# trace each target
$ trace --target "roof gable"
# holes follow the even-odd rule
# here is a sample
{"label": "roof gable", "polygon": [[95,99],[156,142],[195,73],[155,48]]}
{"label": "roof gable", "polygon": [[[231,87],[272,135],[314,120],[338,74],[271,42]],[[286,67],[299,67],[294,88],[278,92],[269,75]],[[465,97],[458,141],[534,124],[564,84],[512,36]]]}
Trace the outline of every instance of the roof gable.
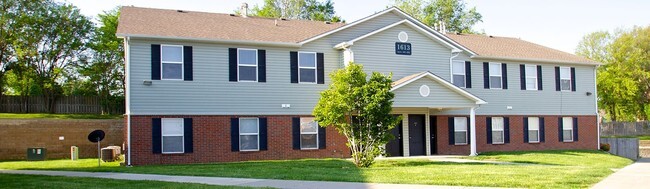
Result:
{"label": "roof gable", "polygon": [[399,21],[379,29],[375,30],[351,40],[337,44],[334,48],[342,48],[353,45],[356,42],[362,40],[366,38],[382,32],[391,28],[401,25],[405,25],[411,28],[429,38],[435,41],[437,41],[444,45],[445,47],[458,51],[460,51],[460,49],[437,36],[425,30],[419,26],[409,20],[405,19],[400,21]]}
{"label": "roof gable", "polygon": [[428,72],[423,72],[404,77],[392,83],[392,88],[390,91],[392,92],[409,84],[426,77],[438,83],[444,87],[470,100],[474,102],[478,105],[483,104],[487,104],[487,102],[476,96],[452,84],[430,72],[426,71]]}

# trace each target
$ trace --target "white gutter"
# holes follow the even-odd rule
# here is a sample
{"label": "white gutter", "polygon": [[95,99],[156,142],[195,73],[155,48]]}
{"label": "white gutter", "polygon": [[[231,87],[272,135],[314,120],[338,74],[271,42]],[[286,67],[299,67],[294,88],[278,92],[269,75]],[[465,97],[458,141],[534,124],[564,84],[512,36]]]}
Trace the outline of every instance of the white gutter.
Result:
{"label": "white gutter", "polygon": [[130,99],[130,44],[130,37],[126,36],[124,39],[125,62],[125,80],[126,84],[125,91],[125,112],[127,116],[127,151],[128,149],[127,156],[127,166],[131,166],[131,122]]}
{"label": "white gutter", "polygon": [[179,37],[158,36],[148,35],[133,35],[117,34],[116,36],[120,38],[127,38],[125,37],[134,38],[147,38],[151,39],[172,40],[185,40],[201,42],[222,43],[227,43],[245,45],[251,45],[260,46],[258,45],[266,46],[289,47],[297,48],[303,45],[298,43],[282,42],[276,42],[260,41],[238,40],[229,40],[217,39],[201,38]]}
{"label": "white gutter", "polygon": [[457,49],[453,49],[451,52],[451,55],[449,59],[450,78],[451,83],[453,83],[453,59],[460,55],[461,51]]}
{"label": "white gutter", "polygon": [[475,55],[470,57],[471,59],[488,60],[497,60],[506,61],[525,62],[542,63],[561,64],[565,64],[584,65],[595,66],[602,65],[602,63],[598,63],[592,62],[593,63],[583,62],[575,62],[571,61],[553,60],[546,59],[526,58],[519,58],[503,57],[485,56]]}
{"label": "white gutter", "polygon": [[600,137],[601,131],[600,118],[598,105],[598,101],[597,82],[597,70],[599,66],[596,66],[594,69],[594,96],[596,108],[597,128],[597,135],[598,133],[597,139],[598,137],[597,146],[596,150],[600,149],[600,144],[601,142]]}

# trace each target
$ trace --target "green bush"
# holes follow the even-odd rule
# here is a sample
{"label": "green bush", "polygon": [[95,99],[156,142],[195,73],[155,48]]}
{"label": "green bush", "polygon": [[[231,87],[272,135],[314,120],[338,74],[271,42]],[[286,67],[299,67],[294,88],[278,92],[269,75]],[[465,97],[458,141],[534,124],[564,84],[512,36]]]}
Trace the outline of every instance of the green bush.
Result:
{"label": "green bush", "polygon": [[607,152],[611,151],[610,150],[610,144],[606,143],[600,143],[600,150]]}

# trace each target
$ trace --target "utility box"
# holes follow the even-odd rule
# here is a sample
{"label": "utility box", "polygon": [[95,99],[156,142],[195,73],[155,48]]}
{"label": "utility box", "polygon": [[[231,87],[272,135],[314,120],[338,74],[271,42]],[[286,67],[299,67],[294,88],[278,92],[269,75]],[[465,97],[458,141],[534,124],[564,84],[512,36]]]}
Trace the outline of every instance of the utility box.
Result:
{"label": "utility box", "polygon": [[71,151],[71,160],[78,160],[79,158],[79,150],[77,146],[71,146],[70,153]]}
{"label": "utility box", "polygon": [[46,156],[46,148],[28,148],[27,151],[27,160],[30,161],[41,161],[45,160]]}

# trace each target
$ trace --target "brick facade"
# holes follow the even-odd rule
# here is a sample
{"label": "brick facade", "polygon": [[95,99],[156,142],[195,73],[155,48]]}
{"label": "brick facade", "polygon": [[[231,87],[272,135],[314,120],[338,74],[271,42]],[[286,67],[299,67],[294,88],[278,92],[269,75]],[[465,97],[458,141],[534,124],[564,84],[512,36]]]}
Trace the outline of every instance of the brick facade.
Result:
{"label": "brick facade", "polygon": [[[241,161],[254,160],[270,160],[331,157],[336,158],[346,158],[350,156],[349,149],[345,146],[346,141],[345,137],[341,135],[332,127],[327,127],[327,144],[326,149],[316,150],[293,150],[292,145],[292,117],[298,116],[240,116],[244,117],[268,117],[268,150],[252,152],[231,152],[230,135],[230,118],[239,116],[132,116],[132,165],[161,164],[174,164]],[[558,142],[558,116],[545,116],[545,143],[524,143],[523,116],[507,116],[510,120],[510,143],[504,144],[488,144],[486,136],[486,116],[476,116],[477,146],[477,152],[502,151],[516,151],[562,149],[597,149],[597,121],[596,116],[573,116],[578,118],[579,141],[571,142]],[[152,154],[152,118],[186,118],[193,117],[193,130],[194,152],[185,154]],[[470,151],[470,145],[448,145],[448,133],[447,116],[437,116],[437,154],[450,154],[467,155]]]}
{"label": "brick facade", "polygon": [[[578,128],[579,140],[572,142],[560,142],[558,138],[558,116],[523,116],[519,115],[513,116],[486,116],[476,116],[477,148],[477,152],[504,151],[526,151],[560,149],[598,149],[598,129],[596,116],[561,116],[564,117],[578,117]],[[502,144],[488,144],[487,140],[486,117],[509,117],[510,125],[510,143]],[[449,145],[448,138],[448,116],[438,116],[437,123],[437,131],[438,135],[437,139],[438,154],[451,154],[466,155],[470,153],[470,145]],[[539,143],[524,143],[523,117],[544,117],[545,121],[545,142]],[[467,115],[459,115],[462,117]]]}
{"label": "brick facade", "polygon": [[[161,164],[175,164],[242,161],[253,160],[271,160],[332,157],[335,158],[345,158],[350,156],[349,150],[345,144],[347,140],[332,127],[328,127],[326,133],[326,149],[314,150],[294,150],[292,142],[292,117],[298,116],[132,116],[131,126],[132,128],[132,147],[131,151],[132,155],[132,165]],[[152,153],[152,118],[189,118],[193,119],[193,145],[194,152],[183,154],[156,154]],[[248,152],[232,152],[231,148],[230,127],[231,129],[230,120],[233,117],[268,117],[268,150],[264,151]]]}

